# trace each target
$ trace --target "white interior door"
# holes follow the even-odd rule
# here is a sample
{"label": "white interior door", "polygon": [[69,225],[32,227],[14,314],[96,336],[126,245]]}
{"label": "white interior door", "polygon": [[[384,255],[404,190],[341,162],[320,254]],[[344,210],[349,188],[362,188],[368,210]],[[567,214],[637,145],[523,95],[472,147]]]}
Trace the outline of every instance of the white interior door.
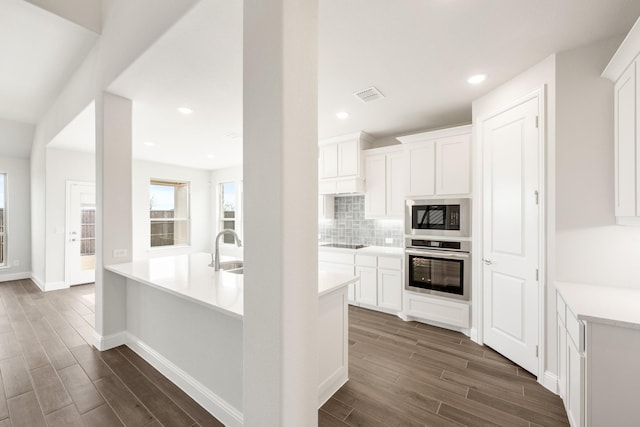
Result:
{"label": "white interior door", "polygon": [[95,282],[95,185],[86,183],[67,183],[66,244],[65,248],[66,282],[69,286],[86,283]]}
{"label": "white interior door", "polygon": [[535,375],[538,375],[539,303],[539,284],[537,279],[539,264],[539,207],[538,203],[539,177],[539,162],[538,97],[534,97],[506,111],[483,122],[483,163],[484,167],[483,212],[483,334],[485,343]]}

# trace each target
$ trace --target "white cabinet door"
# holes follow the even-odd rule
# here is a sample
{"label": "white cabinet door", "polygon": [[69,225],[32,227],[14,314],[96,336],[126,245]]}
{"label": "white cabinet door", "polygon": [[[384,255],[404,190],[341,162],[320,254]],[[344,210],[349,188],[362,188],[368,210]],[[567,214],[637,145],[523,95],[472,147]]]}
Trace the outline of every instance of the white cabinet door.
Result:
{"label": "white cabinet door", "polygon": [[387,154],[386,159],[386,216],[389,218],[395,218],[402,219],[404,214],[405,201],[407,186],[407,158],[405,152],[399,151],[400,152]]}
{"label": "white cabinet door", "polygon": [[429,141],[408,149],[409,159],[409,183],[407,192],[409,196],[429,196],[435,194],[435,141]]}
{"label": "white cabinet door", "polygon": [[584,397],[583,380],[585,371],[584,366],[584,358],[578,350],[575,343],[569,338],[567,338],[566,354],[567,360],[567,386],[565,404],[569,420],[572,427],[584,427],[583,407]]}
{"label": "white cabinet door", "polygon": [[560,317],[558,315],[557,326],[557,334],[558,356],[558,393],[563,399],[566,397],[567,383],[567,334],[565,326]]}
{"label": "white cabinet door", "polygon": [[365,183],[366,187],[365,200],[365,218],[374,218],[385,217],[386,213],[386,159],[384,154],[378,155],[367,156],[365,160]]}
{"label": "white cabinet door", "polygon": [[637,190],[636,171],[636,65],[634,62],[615,84],[615,212],[615,216],[636,216],[638,211],[636,205],[640,200],[636,200]]}
{"label": "white cabinet door", "polygon": [[319,174],[321,179],[328,178],[334,178],[338,176],[338,146],[335,144],[331,144],[327,145],[319,146]]}
{"label": "white cabinet door", "polygon": [[467,134],[442,139],[437,141],[436,146],[436,194],[441,195],[449,195],[466,194],[470,193],[470,144],[471,136]]}
{"label": "white cabinet door", "polygon": [[402,290],[403,286],[402,277],[402,272],[399,270],[378,269],[378,306],[384,308],[398,311],[402,310]]}
{"label": "white cabinet door", "polygon": [[377,269],[374,267],[368,267],[358,266],[356,269],[356,274],[360,276],[360,280],[359,285],[356,289],[356,301],[360,303],[374,306],[378,304],[377,291]]}
{"label": "white cabinet door", "polygon": [[359,170],[358,166],[359,157],[358,152],[359,150],[358,141],[354,139],[355,140],[342,142],[337,145],[337,155],[338,165],[337,174],[339,177],[354,176],[358,175]]}

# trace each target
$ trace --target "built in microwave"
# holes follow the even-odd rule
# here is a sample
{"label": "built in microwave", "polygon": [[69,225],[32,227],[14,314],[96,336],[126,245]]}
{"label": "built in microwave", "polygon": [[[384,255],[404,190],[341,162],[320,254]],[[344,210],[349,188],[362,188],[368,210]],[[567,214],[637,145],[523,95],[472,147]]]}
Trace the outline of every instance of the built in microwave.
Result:
{"label": "built in microwave", "polygon": [[411,235],[438,236],[461,237],[470,237],[470,201],[467,197],[460,199],[410,199],[406,200],[405,216],[405,235]]}

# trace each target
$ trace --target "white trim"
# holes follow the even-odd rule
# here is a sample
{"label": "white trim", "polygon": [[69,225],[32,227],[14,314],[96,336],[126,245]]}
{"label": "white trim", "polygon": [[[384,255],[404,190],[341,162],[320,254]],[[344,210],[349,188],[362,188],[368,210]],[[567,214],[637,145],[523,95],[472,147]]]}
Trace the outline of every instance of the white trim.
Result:
{"label": "white trim", "polygon": [[615,83],[637,56],[637,47],[640,42],[640,17],[636,22],[623,41],[602,73],[601,76],[610,80]]}
{"label": "white trim", "polygon": [[[474,163],[476,169],[473,194],[476,214],[472,215],[476,220],[472,225],[474,232],[473,245],[476,249],[476,253],[482,255],[483,241],[482,233],[483,221],[483,165],[482,161],[483,145],[483,123],[504,112],[533,99],[538,99],[539,133],[539,155],[538,176],[539,208],[539,222],[538,226],[539,244],[539,269],[538,304],[539,308],[538,331],[538,372],[537,379],[540,384],[545,385],[546,347],[546,320],[545,316],[546,310],[546,196],[546,146],[548,142],[546,135],[546,83],[538,88],[491,113],[478,118],[476,128],[474,143],[475,154]],[[475,280],[472,310],[475,314],[475,325],[476,335],[471,339],[483,346],[483,272],[480,260],[482,256],[474,256],[473,271]]]}
{"label": "white trim", "polygon": [[44,289],[45,292],[60,290],[69,288],[69,286],[63,281],[59,281],[55,282],[45,282]]}
{"label": "white trim", "polygon": [[545,388],[554,393],[558,395],[558,385],[559,379],[557,375],[547,370],[542,377],[541,383]]}
{"label": "white trim", "polygon": [[20,273],[15,273],[1,274],[0,272],[0,282],[4,282],[8,281],[19,280],[30,279],[31,277],[31,273],[29,272],[18,272]]}
{"label": "white trim", "polygon": [[39,287],[41,291],[44,291],[45,288],[44,281],[33,274],[33,271],[30,275],[30,279]]}
{"label": "white trim", "polygon": [[[95,182],[83,181],[67,180],[66,183],[65,218],[64,245],[64,283],[66,284],[66,288],[79,283],[70,283],[69,264],[68,256],[70,252],[69,246],[70,218],[69,219],[71,209],[70,205],[71,191],[72,186],[76,185],[87,186],[94,186],[94,194],[98,195]],[[94,280],[95,282],[95,275]]]}
{"label": "white trim", "polygon": [[409,144],[422,142],[442,138],[468,134],[472,132],[472,124],[451,127],[414,134],[397,137],[395,139],[399,141],[402,144]]}
{"label": "white trim", "polygon": [[243,413],[223,399],[201,383],[132,334],[124,332],[122,334],[126,336],[126,343],[130,348],[164,375],[226,426],[238,427],[243,426]]}
{"label": "white trim", "polygon": [[105,336],[101,336],[98,332],[94,330],[92,335],[93,339],[93,343],[94,347],[101,351],[105,351],[119,346],[127,343],[127,332],[123,331],[112,334]]}

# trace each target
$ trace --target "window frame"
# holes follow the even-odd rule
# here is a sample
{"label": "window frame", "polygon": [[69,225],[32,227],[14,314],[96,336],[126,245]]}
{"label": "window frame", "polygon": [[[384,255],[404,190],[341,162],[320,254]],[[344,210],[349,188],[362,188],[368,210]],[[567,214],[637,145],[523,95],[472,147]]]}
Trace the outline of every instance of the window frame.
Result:
{"label": "window frame", "polygon": [[[191,181],[160,178],[150,178],[148,183],[149,195],[149,204],[151,200],[151,186],[158,185],[170,186],[174,187],[174,216],[169,218],[151,218],[152,209],[149,205],[148,227],[149,237],[147,241],[150,250],[158,250],[183,247],[190,247],[192,235],[191,230],[192,223],[191,212]],[[173,244],[167,245],[152,245],[152,223],[174,221],[174,240]],[[175,212],[179,203],[176,189],[181,187],[186,187],[186,201],[183,202],[186,207],[186,216],[176,217]],[[177,221],[182,221],[186,222],[184,233],[185,237],[180,243],[176,243],[175,234],[175,226]]]}
{"label": "window frame", "polygon": [[[223,224],[225,220],[224,215],[224,210],[223,195],[224,197],[223,186],[230,183],[235,184],[236,190],[236,198],[235,215],[233,220],[235,227],[234,232],[235,230],[242,241],[243,239],[243,184],[242,180],[225,180],[217,182],[216,190],[217,190],[216,228],[217,228],[216,234],[224,228]],[[235,243],[225,243],[223,238],[221,238],[219,244],[227,246],[235,246]]]}

